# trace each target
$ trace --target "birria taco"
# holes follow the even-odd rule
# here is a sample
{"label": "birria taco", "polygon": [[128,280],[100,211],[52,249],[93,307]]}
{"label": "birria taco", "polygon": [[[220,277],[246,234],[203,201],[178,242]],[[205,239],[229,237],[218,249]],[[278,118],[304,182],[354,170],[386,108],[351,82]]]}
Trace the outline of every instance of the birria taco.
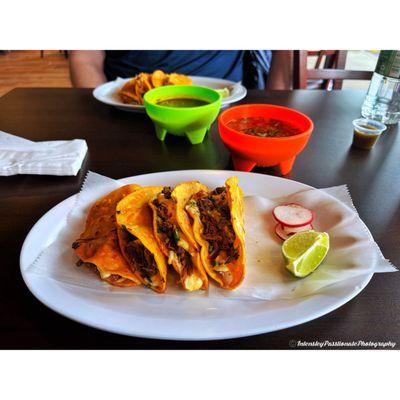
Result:
{"label": "birria taco", "polygon": [[92,266],[96,268],[102,280],[117,286],[128,286],[141,285],[140,281],[132,271],[122,254],[118,242],[116,216],[116,206],[123,198],[138,189],[140,185],[127,185],[111,192],[94,203],[90,209],[86,221],[85,230],[73,244],[72,246],[75,252],[80,259],[79,264],[83,263]]}
{"label": "birria taco", "polygon": [[171,264],[179,276],[179,281],[184,289],[190,291],[208,288],[208,279],[202,264],[198,248],[193,236],[180,226],[181,214],[184,210],[177,205],[182,203],[177,198],[177,194],[182,194],[182,191],[174,191],[169,187],[165,187],[148,203],[153,211],[153,224],[154,234],[158,242],[161,249],[168,259],[168,263]]}
{"label": "birria taco", "polygon": [[231,290],[239,286],[245,275],[245,248],[243,214],[243,194],[236,177],[231,177],[226,182],[224,187],[218,187],[212,191],[200,190],[195,193],[186,204],[185,208],[193,220],[193,227],[194,237],[201,247],[201,258],[208,275],[214,279],[223,288]]}
{"label": "birria taco", "polygon": [[163,187],[144,187],[125,197],[117,206],[117,212],[118,235],[120,247],[125,258],[129,264],[132,270],[141,282],[153,290],[160,293],[164,292],[166,288],[167,278],[167,264],[164,256],[158,245],[153,233],[152,216],[148,203]]}

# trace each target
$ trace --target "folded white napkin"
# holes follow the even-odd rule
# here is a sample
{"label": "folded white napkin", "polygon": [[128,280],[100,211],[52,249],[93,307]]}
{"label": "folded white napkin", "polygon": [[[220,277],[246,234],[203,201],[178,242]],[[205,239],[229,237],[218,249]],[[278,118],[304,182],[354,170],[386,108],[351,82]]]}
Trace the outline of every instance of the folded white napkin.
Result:
{"label": "folded white napkin", "polygon": [[35,142],[0,131],[0,176],[7,176],[19,174],[53,175],[68,176],[77,174],[81,167],[88,148],[85,140],[79,139],[61,141],[49,141]]}

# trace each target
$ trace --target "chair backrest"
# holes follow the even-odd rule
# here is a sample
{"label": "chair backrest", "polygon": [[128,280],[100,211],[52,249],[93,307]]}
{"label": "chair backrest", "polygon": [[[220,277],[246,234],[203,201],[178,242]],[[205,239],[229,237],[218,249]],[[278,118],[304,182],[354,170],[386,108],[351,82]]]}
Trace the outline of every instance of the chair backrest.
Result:
{"label": "chair backrest", "polygon": [[[320,81],[316,87],[322,89],[342,89],[343,80],[347,79],[356,80],[370,80],[372,76],[373,72],[369,71],[344,70],[347,55],[347,51],[339,50],[321,50],[317,51],[295,50],[293,56],[293,89],[307,89],[309,81]],[[307,65],[307,56],[317,56],[315,68],[309,69]],[[320,67],[325,56],[325,62],[322,69]]]}

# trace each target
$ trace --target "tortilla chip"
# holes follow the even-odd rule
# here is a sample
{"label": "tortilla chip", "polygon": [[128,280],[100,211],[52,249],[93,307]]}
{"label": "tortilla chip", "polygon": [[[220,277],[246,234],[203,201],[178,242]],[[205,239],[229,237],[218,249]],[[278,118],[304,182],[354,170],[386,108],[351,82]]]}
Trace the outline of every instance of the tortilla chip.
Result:
{"label": "tortilla chip", "polygon": [[156,87],[167,85],[191,85],[192,83],[191,79],[186,75],[174,73],[171,74],[167,74],[160,70],[155,70],[152,74],[146,73],[140,73],[125,83],[123,87],[119,90],[118,95],[123,103],[128,104],[135,102],[141,105],[143,104],[143,97],[146,92]]}
{"label": "tortilla chip", "polygon": [[182,74],[174,73],[170,73],[168,77],[168,84],[171,85],[191,85],[192,83],[192,79],[187,76]]}
{"label": "tortilla chip", "polygon": [[168,76],[162,71],[161,70],[157,70],[153,72],[151,76],[151,80],[153,87],[159,87],[164,85],[166,81]]}
{"label": "tortilla chip", "polygon": [[132,79],[131,79],[127,82],[124,85],[119,91],[118,93],[123,103],[128,104],[133,102],[137,102],[137,98],[135,90],[136,84],[136,77]]}

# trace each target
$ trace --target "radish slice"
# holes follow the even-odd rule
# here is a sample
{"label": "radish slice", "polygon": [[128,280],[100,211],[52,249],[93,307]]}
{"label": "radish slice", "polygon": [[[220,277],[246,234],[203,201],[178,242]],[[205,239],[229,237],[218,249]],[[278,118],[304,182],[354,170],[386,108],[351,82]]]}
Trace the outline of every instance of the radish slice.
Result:
{"label": "radish slice", "polygon": [[274,208],[273,213],[275,219],[281,224],[285,226],[292,227],[301,227],[307,225],[311,223],[313,219],[313,212],[310,210],[298,204],[293,203],[291,204],[281,205]]}
{"label": "radish slice", "polygon": [[298,227],[293,227],[283,226],[283,232],[289,235],[309,230],[312,230],[313,228],[312,224],[309,224],[304,226]]}
{"label": "radish slice", "polygon": [[285,240],[289,238],[290,236],[290,235],[284,232],[283,227],[280,223],[278,223],[275,228],[275,231],[279,238],[282,238],[280,239]]}
{"label": "radish slice", "polygon": [[312,230],[313,228],[312,224],[309,224],[302,227],[292,228],[287,227],[282,225],[278,223],[275,228],[275,231],[278,236],[283,240],[285,240],[296,233],[309,230]]}

